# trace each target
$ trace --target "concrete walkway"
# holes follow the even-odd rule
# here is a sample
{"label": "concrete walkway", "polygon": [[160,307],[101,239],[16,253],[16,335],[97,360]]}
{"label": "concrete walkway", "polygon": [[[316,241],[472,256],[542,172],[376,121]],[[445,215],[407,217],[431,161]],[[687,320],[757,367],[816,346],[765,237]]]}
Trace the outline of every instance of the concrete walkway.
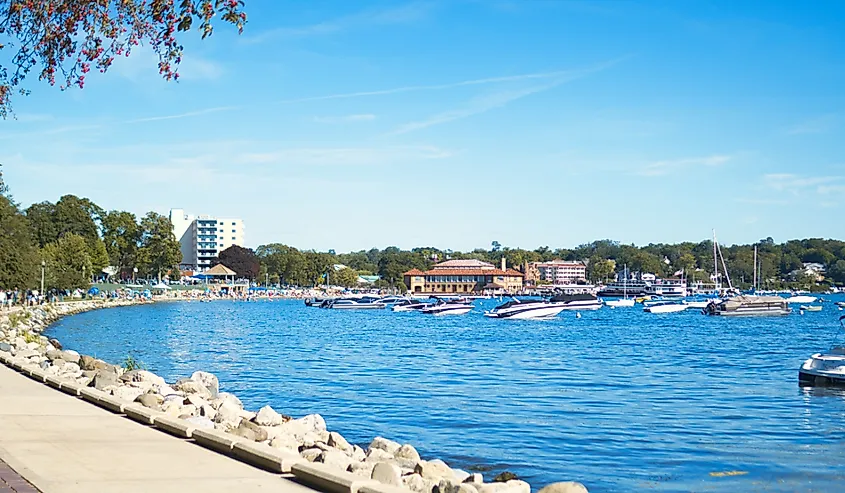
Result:
{"label": "concrete walkway", "polygon": [[244,493],[261,492],[314,493],[311,489],[283,478],[257,469],[189,442],[165,434],[38,383],[0,364],[0,459],[44,493],[140,493],[230,492]]}

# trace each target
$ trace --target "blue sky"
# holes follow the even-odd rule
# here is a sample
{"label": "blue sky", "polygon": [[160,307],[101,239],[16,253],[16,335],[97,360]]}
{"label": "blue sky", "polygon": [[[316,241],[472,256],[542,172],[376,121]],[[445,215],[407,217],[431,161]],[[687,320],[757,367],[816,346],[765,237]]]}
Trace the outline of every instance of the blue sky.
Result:
{"label": "blue sky", "polygon": [[221,25],[206,42],[193,33],[183,38],[187,50],[179,84],[161,81],[149,51],[118,60],[108,74],[89,76],[85,89],[64,92],[30,80],[31,96],[15,100],[18,119],[0,122],[0,162],[15,197],[24,206],[70,193],[88,197],[107,209],[166,212],[171,208],[245,219],[248,247],[276,241],[303,248],[353,250],[379,246],[433,246],[463,250],[489,246],[493,239],[512,247],[567,247],[608,237],[638,244],[706,239],[714,227],[724,243],[752,242],[760,238],[841,237],[845,172],[845,4],[838,2],[648,2],[507,0],[390,2],[283,1],[246,1],[249,22],[242,37]]}

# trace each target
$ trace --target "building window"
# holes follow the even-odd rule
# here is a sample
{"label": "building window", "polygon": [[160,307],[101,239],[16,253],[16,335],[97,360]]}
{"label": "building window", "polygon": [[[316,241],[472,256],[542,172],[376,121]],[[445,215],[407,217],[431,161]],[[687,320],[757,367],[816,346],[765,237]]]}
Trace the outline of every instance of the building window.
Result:
{"label": "building window", "polygon": [[232,226],[235,226],[236,224],[236,222],[232,222]]}
{"label": "building window", "polygon": [[234,237],[232,237],[233,242],[235,240],[237,239]]}
{"label": "building window", "polygon": [[236,229],[235,231],[233,228],[232,233],[236,233]]}

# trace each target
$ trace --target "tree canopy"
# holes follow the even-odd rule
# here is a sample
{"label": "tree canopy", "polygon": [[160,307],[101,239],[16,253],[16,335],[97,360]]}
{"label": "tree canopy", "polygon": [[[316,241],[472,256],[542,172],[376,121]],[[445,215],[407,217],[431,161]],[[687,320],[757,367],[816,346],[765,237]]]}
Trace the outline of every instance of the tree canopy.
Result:
{"label": "tree canopy", "polygon": [[250,249],[235,245],[233,245],[218,253],[218,260],[214,265],[222,264],[236,272],[239,277],[247,279],[254,280],[258,277],[260,269],[260,263],[258,258],[254,252]]}
{"label": "tree canopy", "polygon": [[237,0],[78,0],[74,1],[34,0],[0,0],[0,60],[9,60],[8,66],[0,64],[0,117],[5,118],[10,114],[12,93],[28,94],[22,86],[28,74],[35,70],[39,79],[52,85],[59,84],[62,91],[73,86],[83,88],[87,74],[93,70],[105,73],[118,56],[128,56],[141,44],[150,47],[158,57],[158,70],[165,80],[178,80],[178,66],[183,56],[183,48],[176,38],[177,32],[190,30],[196,22],[203,39],[212,34],[214,17],[233,25],[241,32],[246,22],[246,15],[242,10],[244,2]]}

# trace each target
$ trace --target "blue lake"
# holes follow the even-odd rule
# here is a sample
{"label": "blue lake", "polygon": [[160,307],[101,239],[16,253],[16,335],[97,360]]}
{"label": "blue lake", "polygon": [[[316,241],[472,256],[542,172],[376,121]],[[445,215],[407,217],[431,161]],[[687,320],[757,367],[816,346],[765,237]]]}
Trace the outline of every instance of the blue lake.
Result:
{"label": "blue lake", "polygon": [[[169,303],[88,312],[58,321],[47,333],[69,348],[118,364],[131,354],[170,382],[200,369],[217,374],[223,390],[236,394],[253,410],[267,404],[288,415],[322,414],[331,428],[364,447],[376,434],[415,445],[423,456],[442,458],[455,467],[484,470],[486,478],[502,470],[513,471],[537,488],[554,481],[579,480],[593,492],[623,492],[646,489],[662,491],[777,492],[843,491],[845,472],[845,390],[803,389],[797,385],[797,368],[809,355],[844,339],[836,321],[841,312],[828,302],[822,312],[776,318],[727,319],[702,316],[697,310],[665,315],[644,314],[640,308],[588,311],[579,320],[570,311],[551,321],[510,321],[484,318],[480,310],[494,306],[497,300],[476,301],[479,308],[466,316],[440,317],[385,311],[336,311],[305,307],[301,301]],[[738,470],[742,475],[718,477],[710,474]]]}

